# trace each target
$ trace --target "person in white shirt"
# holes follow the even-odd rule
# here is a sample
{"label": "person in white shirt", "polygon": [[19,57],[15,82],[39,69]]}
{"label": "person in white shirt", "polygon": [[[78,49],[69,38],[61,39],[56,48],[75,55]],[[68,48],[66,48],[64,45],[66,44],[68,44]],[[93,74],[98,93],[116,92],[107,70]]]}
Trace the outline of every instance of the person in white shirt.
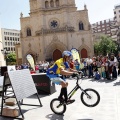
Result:
{"label": "person in white shirt", "polygon": [[92,65],[93,61],[90,57],[90,55],[87,60],[88,69],[88,73],[89,77],[88,75],[89,79],[91,77],[93,77]]}

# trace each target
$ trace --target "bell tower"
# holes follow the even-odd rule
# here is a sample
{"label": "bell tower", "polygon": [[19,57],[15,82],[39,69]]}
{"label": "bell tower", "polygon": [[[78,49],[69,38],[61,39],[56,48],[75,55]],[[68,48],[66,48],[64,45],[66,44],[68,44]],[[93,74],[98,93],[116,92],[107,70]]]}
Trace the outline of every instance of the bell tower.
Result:
{"label": "bell tower", "polygon": [[61,2],[61,6],[65,5],[70,6],[75,6],[75,0],[60,0]]}
{"label": "bell tower", "polygon": [[45,8],[45,1],[48,1],[46,0],[29,0],[30,6],[30,12],[36,11],[36,10],[40,9]]}
{"label": "bell tower", "polygon": [[52,9],[53,8],[54,9],[59,7],[63,8],[61,7],[75,7],[75,0],[29,0],[30,4],[30,12],[42,11]]}

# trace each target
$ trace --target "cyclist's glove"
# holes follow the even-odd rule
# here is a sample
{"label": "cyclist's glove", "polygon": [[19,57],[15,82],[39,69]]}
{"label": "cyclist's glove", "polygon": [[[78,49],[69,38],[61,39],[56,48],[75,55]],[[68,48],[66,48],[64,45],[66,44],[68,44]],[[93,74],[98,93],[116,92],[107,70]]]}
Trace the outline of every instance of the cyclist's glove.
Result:
{"label": "cyclist's glove", "polygon": [[80,75],[78,73],[74,73],[73,72],[72,77],[78,77]]}

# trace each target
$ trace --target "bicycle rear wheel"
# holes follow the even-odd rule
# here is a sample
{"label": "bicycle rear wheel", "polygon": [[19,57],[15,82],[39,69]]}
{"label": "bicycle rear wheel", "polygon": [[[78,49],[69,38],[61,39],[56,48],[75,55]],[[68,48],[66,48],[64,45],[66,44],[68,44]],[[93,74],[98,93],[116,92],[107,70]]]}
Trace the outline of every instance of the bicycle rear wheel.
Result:
{"label": "bicycle rear wheel", "polygon": [[58,98],[56,98],[52,100],[50,104],[50,107],[52,111],[56,114],[61,115],[66,111],[66,106],[63,102],[62,104]]}
{"label": "bicycle rear wheel", "polygon": [[[98,92],[96,90],[92,89],[85,89],[83,93],[82,91],[81,98],[81,100],[84,105],[88,107],[95,107],[97,104],[98,106],[98,104],[100,101],[100,96]],[[84,94],[84,92],[85,92],[85,93]]]}

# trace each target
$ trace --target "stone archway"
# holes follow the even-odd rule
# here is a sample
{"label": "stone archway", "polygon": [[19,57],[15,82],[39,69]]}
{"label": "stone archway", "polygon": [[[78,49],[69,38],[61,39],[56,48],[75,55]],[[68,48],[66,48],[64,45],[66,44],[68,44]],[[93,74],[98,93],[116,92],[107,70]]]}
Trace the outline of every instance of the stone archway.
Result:
{"label": "stone archway", "polygon": [[88,58],[86,57],[90,56],[91,50],[87,45],[83,44],[78,48],[79,52],[81,58]]}
{"label": "stone archway", "polygon": [[62,57],[62,52],[60,50],[56,49],[53,53],[53,60],[55,61]]}
{"label": "stone archway", "polygon": [[[67,48],[62,42],[58,41],[54,42],[50,42],[52,43],[50,44],[46,47],[45,58],[48,59],[56,59],[60,57],[61,57],[61,53],[65,50],[67,50]],[[59,55],[56,54],[59,53]],[[53,56],[57,55],[56,56],[56,57]]]}
{"label": "stone archway", "polygon": [[87,58],[88,56],[87,50],[84,48],[81,50],[81,58]]}

